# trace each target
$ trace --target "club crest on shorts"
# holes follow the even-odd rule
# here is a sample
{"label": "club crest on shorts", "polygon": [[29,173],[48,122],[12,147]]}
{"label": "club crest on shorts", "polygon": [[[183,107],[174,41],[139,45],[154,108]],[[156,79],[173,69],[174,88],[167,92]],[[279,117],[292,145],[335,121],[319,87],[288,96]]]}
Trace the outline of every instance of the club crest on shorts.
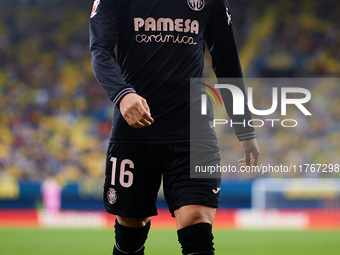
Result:
{"label": "club crest on shorts", "polygon": [[100,0],[95,0],[93,4],[93,8],[92,9],[90,18],[94,17],[97,13],[97,8],[100,2]]}
{"label": "club crest on shorts", "polygon": [[188,5],[191,9],[195,11],[199,11],[203,9],[205,4],[204,0],[187,0]]}
{"label": "club crest on shorts", "polygon": [[110,204],[114,204],[116,202],[117,198],[116,190],[113,188],[109,188],[108,192],[107,193],[107,199]]}

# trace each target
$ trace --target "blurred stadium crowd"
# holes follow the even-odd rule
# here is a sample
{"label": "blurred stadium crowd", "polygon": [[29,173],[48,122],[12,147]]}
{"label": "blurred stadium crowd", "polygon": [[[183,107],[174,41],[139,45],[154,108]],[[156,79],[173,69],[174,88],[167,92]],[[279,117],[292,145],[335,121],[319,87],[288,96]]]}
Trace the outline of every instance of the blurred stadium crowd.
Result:
{"label": "blurred stadium crowd", "polygon": [[[78,0],[70,1],[56,0],[16,1],[0,1],[0,177],[10,176],[19,180],[35,180],[42,181],[49,177],[54,176],[63,182],[80,181],[88,178],[102,180],[105,160],[105,155],[111,124],[112,104],[100,86],[95,80],[91,69],[88,45],[88,22],[93,0]],[[234,29],[246,77],[338,77],[340,70],[340,2],[329,0],[320,1],[266,0],[255,1],[247,0],[228,0],[231,6]],[[257,135],[261,150],[261,161],[276,164],[290,164],[292,158],[299,158],[300,163],[340,163],[337,158],[340,153],[340,92],[338,83],[331,83],[326,86],[319,85],[314,86],[312,92],[313,100],[310,104],[311,109],[320,115],[323,119],[309,119],[299,131],[287,132],[281,128],[259,129]],[[241,154],[240,145],[230,130],[223,130],[224,134],[220,143],[224,162],[237,161]],[[207,55],[205,76],[211,76],[210,60]],[[241,178],[255,178],[256,174],[236,175],[230,177]],[[270,95],[271,91],[260,85],[260,91],[255,92]],[[271,97],[264,99],[259,104],[266,106],[271,105]],[[322,100],[326,94],[329,101]]]}

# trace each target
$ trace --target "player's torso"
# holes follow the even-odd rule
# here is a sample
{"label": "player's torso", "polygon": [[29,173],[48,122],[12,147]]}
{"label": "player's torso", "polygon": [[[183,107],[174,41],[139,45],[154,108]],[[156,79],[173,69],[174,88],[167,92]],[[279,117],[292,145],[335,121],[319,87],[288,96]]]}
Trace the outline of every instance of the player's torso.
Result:
{"label": "player's torso", "polygon": [[204,34],[215,0],[119,0],[118,39],[118,62],[121,68],[124,79],[136,89],[137,93],[146,99],[155,122],[149,127],[136,130],[128,127],[124,119],[117,113],[113,121],[112,138],[115,142],[120,141],[127,141],[152,143],[156,142],[175,142],[189,140],[189,128],[190,124],[189,99],[190,78],[202,76],[204,64],[204,49],[205,45]]}
{"label": "player's torso", "polygon": [[[157,81],[161,79],[166,80],[173,78],[177,75],[179,80],[186,80],[190,78],[199,76],[203,67],[204,31],[209,18],[214,0],[120,0],[119,23],[118,56],[118,61],[122,69],[124,78],[129,82],[136,83],[141,79],[145,81],[152,77]],[[153,73],[149,73],[152,69]]]}

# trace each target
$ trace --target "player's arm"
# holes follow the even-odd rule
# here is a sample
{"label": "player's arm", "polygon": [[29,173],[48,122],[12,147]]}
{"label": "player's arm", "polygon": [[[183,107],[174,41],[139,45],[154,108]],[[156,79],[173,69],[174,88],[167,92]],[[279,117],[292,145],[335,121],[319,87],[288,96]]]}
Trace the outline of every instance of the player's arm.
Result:
{"label": "player's arm", "polygon": [[135,128],[138,128],[151,125],[153,120],[150,114],[150,111],[145,99],[136,94],[135,89],[129,84],[127,84],[121,74],[121,70],[116,61],[114,50],[118,40],[118,21],[119,9],[118,0],[102,0],[100,1],[95,1],[90,20],[90,47],[92,67],[96,78],[103,88],[113,103],[117,105],[120,110],[122,115],[129,125]]}
{"label": "player's arm", "polygon": [[[212,58],[212,65],[217,78],[239,78],[237,79],[233,79],[233,85],[234,85],[241,89],[246,98],[245,88],[242,77],[243,77],[236,45],[232,28],[230,11],[229,6],[226,0],[216,0],[215,5],[210,17],[205,33],[205,39]],[[246,123],[246,125],[233,125],[237,137],[241,143],[245,156],[244,158],[240,160],[240,166],[245,164],[249,166],[257,164],[259,153],[259,149],[255,137],[255,132],[254,128],[247,125],[248,121],[253,120],[247,104],[247,100],[245,100],[244,111],[245,109],[244,115],[233,115],[233,97],[231,92],[227,89],[220,89],[227,112],[233,123]]]}

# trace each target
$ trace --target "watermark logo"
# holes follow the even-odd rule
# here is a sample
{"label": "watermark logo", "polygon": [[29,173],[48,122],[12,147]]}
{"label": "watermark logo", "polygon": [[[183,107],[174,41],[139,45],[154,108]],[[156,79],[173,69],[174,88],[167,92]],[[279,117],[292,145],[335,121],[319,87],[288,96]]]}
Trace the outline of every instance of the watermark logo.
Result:
{"label": "watermark logo", "polygon": [[207,113],[207,96],[208,94],[213,101],[216,106],[217,104],[214,96],[208,89],[209,89],[216,95],[219,101],[221,106],[223,105],[222,102],[221,98],[216,90],[211,86],[207,84],[200,82],[198,83],[201,84],[207,88],[207,89],[203,88],[199,88],[203,91],[207,93],[206,94],[202,94],[201,97],[201,111],[202,115],[206,115]]}
{"label": "watermark logo", "polygon": [[[207,95],[209,95],[213,102],[217,105],[216,101],[213,95],[209,90],[210,90],[217,96],[222,106],[222,101],[216,89],[220,89],[222,94],[224,90],[228,90],[232,97],[232,103],[233,115],[245,115],[246,97],[249,110],[253,115],[260,116],[267,116],[276,112],[279,106],[281,110],[281,116],[287,116],[287,105],[294,105],[300,112],[306,116],[312,116],[311,112],[303,105],[311,100],[311,94],[309,90],[299,87],[272,87],[271,95],[272,103],[271,107],[267,109],[256,109],[254,106],[254,96],[252,87],[248,87],[247,92],[247,98],[238,86],[230,84],[217,84],[213,87],[204,83],[198,82],[206,87],[204,88],[199,88],[206,93],[201,95],[201,115],[207,115]],[[265,122],[269,122],[273,128],[275,122],[281,122],[283,127],[294,127],[298,125],[297,119],[287,119],[283,120],[277,119],[268,119],[262,120],[260,119],[246,120],[236,123],[231,120],[223,119],[214,119],[213,127],[217,124],[225,124],[230,123],[232,128],[233,125],[240,125],[252,127],[260,127],[264,126]],[[299,95],[299,98],[290,98],[290,94]]]}
{"label": "watermark logo", "polygon": [[[281,115],[287,115],[286,111],[287,105],[291,104],[296,106],[303,114],[307,116],[313,115],[307,110],[303,104],[309,102],[311,95],[310,91],[304,88],[290,87],[286,87],[281,89]],[[235,85],[227,84],[215,84],[215,88],[223,89],[227,89],[231,92],[233,99],[233,115],[245,115],[245,97],[241,89]],[[272,90],[272,105],[270,109],[265,110],[261,110],[255,109],[253,102],[253,91],[252,87],[248,87],[248,105],[249,109],[254,115],[258,115],[262,116],[269,115],[275,112],[278,106],[278,88],[274,87]],[[305,96],[303,98],[294,98],[290,99],[286,96],[290,93],[299,93]],[[206,111],[203,110],[206,109],[206,97],[204,98],[202,94],[202,115],[206,115]],[[209,86],[215,93],[217,93],[215,89],[208,85],[204,84],[205,86]],[[218,96],[219,100],[221,98]]]}

